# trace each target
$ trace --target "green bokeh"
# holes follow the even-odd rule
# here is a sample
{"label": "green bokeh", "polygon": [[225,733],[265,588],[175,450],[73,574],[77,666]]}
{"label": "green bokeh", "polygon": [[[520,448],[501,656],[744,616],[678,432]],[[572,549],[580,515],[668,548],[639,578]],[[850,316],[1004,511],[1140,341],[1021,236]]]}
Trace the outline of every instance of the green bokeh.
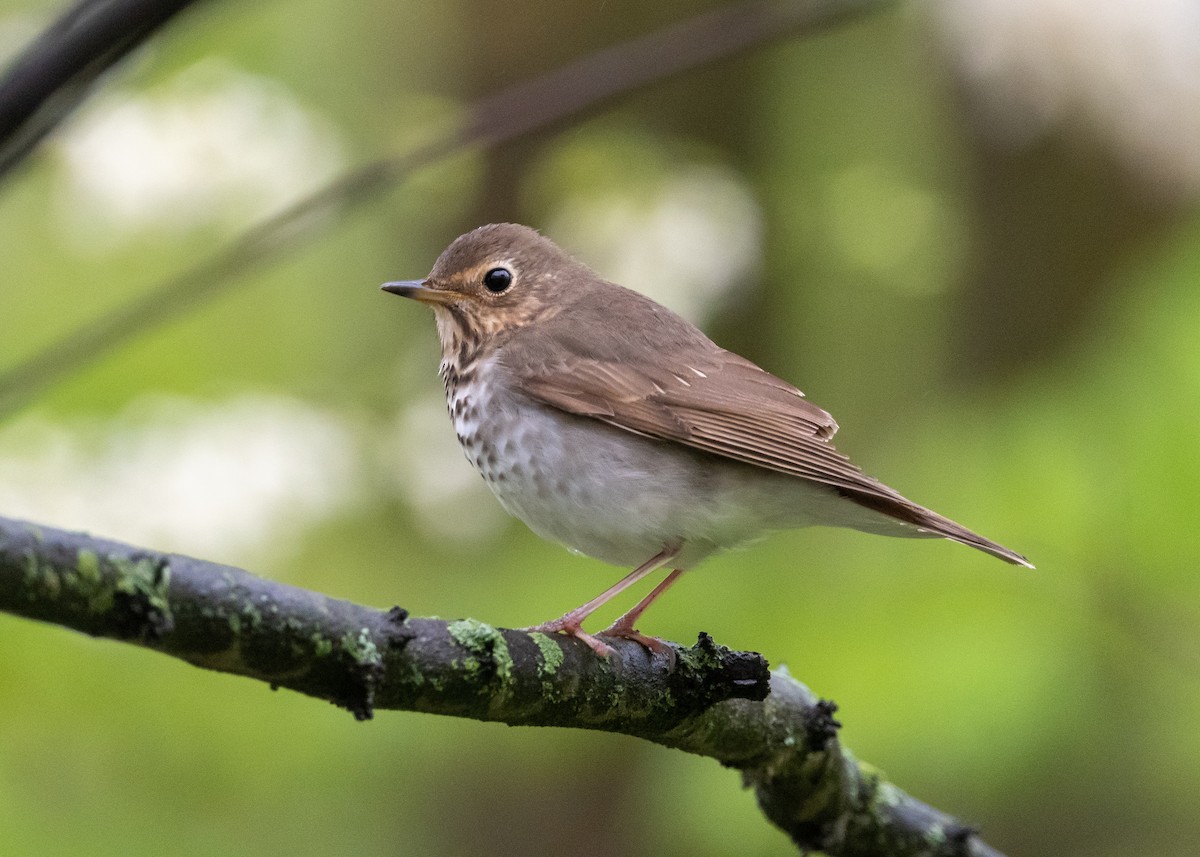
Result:
{"label": "green bokeh", "polygon": [[[1192,856],[1200,845],[1195,796],[1200,787],[1200,653],[1197,648],[1200,548],[1192,520],[1200,500],[1200,218],[1180,207],[1107,264],[1095,297],[1050,299],[1053,310],[1082,320],[1035,361],[1013,362],[1005,373],[972,373],[958,348],[963,330],[982,337],[986,323],[963,311],[989,236],[981,233],[972,172],[981,169],[959,101],[922,18],[906,8],[818,36],[768,47],[723,74],[709,71],[634,97],[585,122],[498,153],[464,155],[433,168],[245,278],[227,295],[126,345],[39,397],[31,414],[86,436],[147,396],[175,395],[218,407],[239,394],[287,396],[340,415],[362,436],[383,444],[409,402],[439,395],[437,342],[427,313],[378,294],[379,281],[421,276],[451,237],[480,221],[513,217],[550,230],[565,201],[603,193],[640,201],[683,167],[719,165],[744,181],[762,208],[762,267],[721,301],[708,326],[722,340],[798,384],[843,424],[838,446],[897,489],[1031,556],[1038,570],[1014,569],[950,543],[890,540],[841,531],[789,532],[705,563],[647,616],[644,630],[687,642],[702,628],[727,645],[756,649],[841,706],[846,744],[908,791],[979,826],[1010,854]],[[0,615],[0,854],[181,854],[787,854],[788,841],[765,823],[732,771],[619,736],[522,729],[387,712],[364,726],[334,707],[113,644]],[[500,63],[504,79],[548,67],[537,49],[551,43],[567,56],[651,27],[620,3],[594,32],[529,28],[529,46],[489,38],[480,4],[320,4],[204,5],[108,80],[109,89],[150,91],[205,58],[279,82],[301,105],[335,124],[348,165],[398,149],[449,123]],[[550,618],[601,590],[621,572],[539,541],[516,522],[487,523],[489,498],[469,494],[451,512],[484,532],[462,541],[428,529],[383,472],[365,468],[360,497],[258,558],[254,570],[365,603],[515,626]],[[210,253],[239,230],[217,222],[182,231],[148,226],[99,248],[80,245],[61,218],[64,163],[53,142],[0,192],[0,366],[7,366]],[[44,17],[50,5],[6,2],[0,14]]]}

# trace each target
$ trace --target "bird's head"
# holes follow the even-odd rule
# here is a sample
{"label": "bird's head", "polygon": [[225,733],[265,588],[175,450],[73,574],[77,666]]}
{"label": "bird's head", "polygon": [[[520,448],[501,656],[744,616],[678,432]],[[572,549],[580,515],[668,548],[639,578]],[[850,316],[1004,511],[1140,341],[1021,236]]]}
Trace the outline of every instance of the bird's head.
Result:
{"label": "bird's head", "polygon": [[580,289],[580,283],[596,277],[593,273],[535,230],[514,223],[485,225],[459,237],[440,255],[428,277],[423,280],[388,282],[381,289],[430,305],[434,309],[443,350],[447,355],[460,352],[464,346],[476,347],[532,322],[558,313]]}

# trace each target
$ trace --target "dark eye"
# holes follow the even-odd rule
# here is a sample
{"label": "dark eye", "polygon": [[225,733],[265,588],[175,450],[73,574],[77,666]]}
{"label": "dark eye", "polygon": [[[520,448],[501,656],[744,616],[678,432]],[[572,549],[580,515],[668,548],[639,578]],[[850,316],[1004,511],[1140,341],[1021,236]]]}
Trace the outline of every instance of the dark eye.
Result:
{"label": "dark eye", "polygon": [[512,273],[508,269],[501,267],[490,269],[483,277],[483,284],[490,292],[497,293],[501,293],[510,287],[513,277]]}

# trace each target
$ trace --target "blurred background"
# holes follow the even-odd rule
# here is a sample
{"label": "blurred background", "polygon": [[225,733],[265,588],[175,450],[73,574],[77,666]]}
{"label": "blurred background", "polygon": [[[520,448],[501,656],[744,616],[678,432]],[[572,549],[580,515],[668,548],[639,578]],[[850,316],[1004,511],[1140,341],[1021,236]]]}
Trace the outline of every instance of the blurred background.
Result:
{"label": "blurred background", "polygon": [[[892,540],[837,530],[789,532],[705,563],[647,615],[643,630],[688,643],[703,629],[728,646],[755,649],[840,706],[845,744],[909,792],[969,822],[1009,855],[1195,855],[1200,849],[1200,548],[1193,518],[1200,501],[1200,6],[1168,0],[960,0],[902,3],[812,37],[788,39],[643,91],[569,125],[438,163],[351,216],[327,215],[318,232],[222,294],[99,359],[0,423],[0,513],[203,557],[357,602],[516,627],[551,618],[600,591],[624,572],[542,542],[502,512],[456,447],[436,373],[439,351],[430,313],[377,291],[383,280],[423,276],[450,239],[481,223],[512,219],[537,227],[607,276],[670,304],[726,345],[795,383],[840,421],[839,448],[903,493],[1031,557],[1038,570],[1016,569],[952,543]],[[127,647],[0,615],[0,850],[12,854],[381,854],[769,855],[794,853],[730,770],[618,735],[523,729],[386,711],[364,726],[334,707]],[[104,88],[0,188],[0,368],[12,365],[199,260],[345,169],[416,144],[457,121],[472,98],[690,15],[708,3],[323,3],[199,4],[109,77]],[[0,0],[0,62],[7,62],[61,10],[55,2]]]}

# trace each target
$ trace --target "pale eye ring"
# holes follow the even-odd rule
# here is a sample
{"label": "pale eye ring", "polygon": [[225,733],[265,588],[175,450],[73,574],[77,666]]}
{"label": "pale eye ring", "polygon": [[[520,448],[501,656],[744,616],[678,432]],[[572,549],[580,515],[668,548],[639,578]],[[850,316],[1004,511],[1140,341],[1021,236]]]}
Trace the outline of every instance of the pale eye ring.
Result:
{"label": "pale eye ring", "polygon": [[491,292],[497,294],[504,292],[511,286],[513,279],[513,275],[511,271],[503,267],[497,267],[489,270],[484,276],[482,282],[486,289]]}

